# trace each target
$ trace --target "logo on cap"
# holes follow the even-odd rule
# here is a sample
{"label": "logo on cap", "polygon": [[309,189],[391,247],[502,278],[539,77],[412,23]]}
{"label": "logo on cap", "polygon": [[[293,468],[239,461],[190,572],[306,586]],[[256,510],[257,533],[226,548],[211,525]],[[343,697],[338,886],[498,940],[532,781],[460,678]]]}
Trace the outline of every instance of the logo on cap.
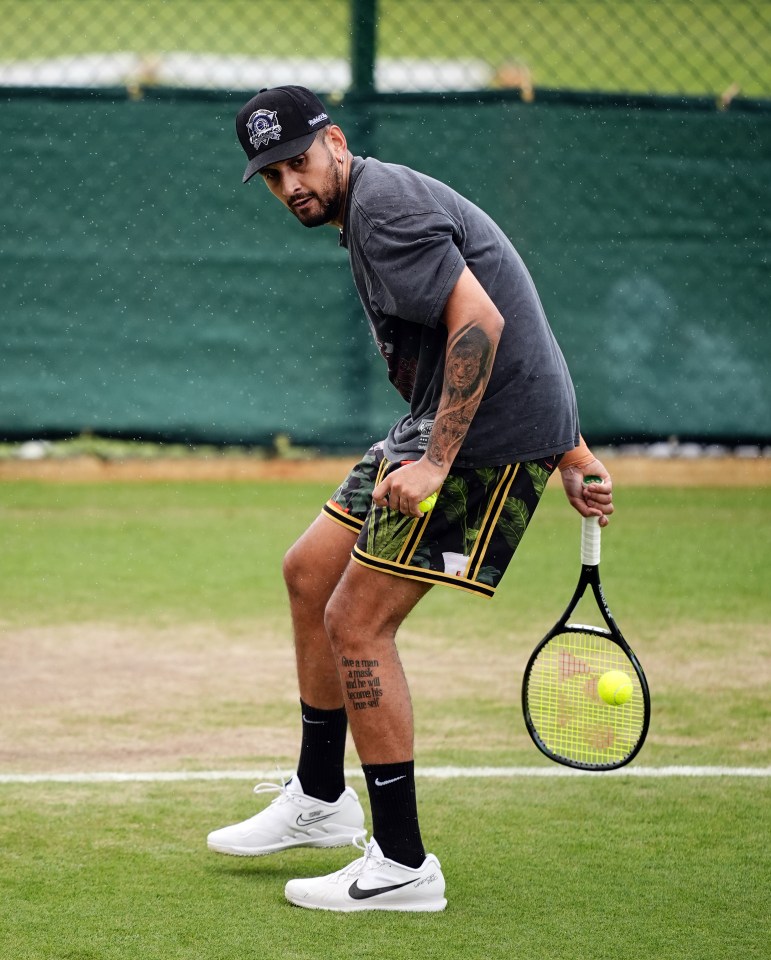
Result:
{"label": "logo on cap", "polygon": [[261,146],[267,146],[271,140],[279,141],[282,128],[277,121],[277,112],[264,109],[260,109],[251,114],[246,124],[246,128],[249,134],[250,143],[257,149]]}

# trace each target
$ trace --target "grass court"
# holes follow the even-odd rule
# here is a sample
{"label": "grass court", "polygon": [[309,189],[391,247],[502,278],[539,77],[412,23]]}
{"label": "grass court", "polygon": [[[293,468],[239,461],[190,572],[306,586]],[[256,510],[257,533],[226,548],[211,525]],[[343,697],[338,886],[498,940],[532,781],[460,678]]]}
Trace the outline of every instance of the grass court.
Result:
{"label": "grass court", "polygon": [[[282,551],[314,516],[331,487],[320,483],[53,483],[5,481],[0,488],[0,702],[0,827],[3,955],[18,960],[132,960],[136,958],[337,960],[392,955],[409,958],[614,958],[620,955],[701,960],[766,956],[767,829],[769,824],[768,649],[771,488],[618,487],[616,515],[603,540],[602,578],[611,607],[648,673],[654,709],[648,742],[628,774],[563,776],[529,744],[519,708],[519,682],[529,651],[566,603],[577,576],[579,523],[557,486],[551,487],[498,595],[492,602],[437,588],[404,625],[400,647],[415,698],[418,768],[506,767],[506,775],[444,779],[418,775],[425,845],[439,856],[447,877],[449,907],[440,915],[327,914],[290,907],[282,897],[286,879],[335,870],[353,858],[355,850],[298,851],[256,860],[220,857],[205,850],[206,832],[257,811],[250,785],[277,765],[288,774],[295,759],[298,710],[287,609],[279,574]],[[72,782],[50,779],[95,773],[200,774],[211,770],[243,773],[242,779]],[[719,767],[723,775],[653,776],[641,773],[675,767]],[[364,790],[351,750],[352,785]]]}

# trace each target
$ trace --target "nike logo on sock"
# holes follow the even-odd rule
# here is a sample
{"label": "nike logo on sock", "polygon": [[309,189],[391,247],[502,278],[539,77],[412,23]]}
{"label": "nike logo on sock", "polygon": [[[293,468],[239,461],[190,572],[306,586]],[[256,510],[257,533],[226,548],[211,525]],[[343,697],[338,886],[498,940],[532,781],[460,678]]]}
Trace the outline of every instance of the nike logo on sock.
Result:
{"label": "nike logo on sock", "polygon": [[314,720],[308,719],[304,714],[302,717],[304,723],[311,724],[325,724],[328,722],[325,720]]}
{"label": "nike logo on sock", "polygon": [[361,889],[358,885],[358,881],[354,881],[349,888],[348,892],[351,898],[358,900],[364,900],[396,890],[415,882],[413,879],[405,882],[387,886],[369,889]]}
{"label": "nike logo on sock", "polygon": [[406,778],[406,775],[402,775],[393,778],[381,781],[379,778],[375,777],[375,785],[379,787],[391,784]]}

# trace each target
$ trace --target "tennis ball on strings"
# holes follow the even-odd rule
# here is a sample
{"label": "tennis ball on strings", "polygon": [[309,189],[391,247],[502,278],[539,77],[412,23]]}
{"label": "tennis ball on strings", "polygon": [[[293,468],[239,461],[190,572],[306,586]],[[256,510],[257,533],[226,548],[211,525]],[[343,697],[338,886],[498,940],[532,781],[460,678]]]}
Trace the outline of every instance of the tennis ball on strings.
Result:
{"label": "tennis ball on strings", "polygon": [[438,491],[431,494],[424,500],[419,503],[419,508],[424,514],[429,512],[434,506],[438,497]]}
{"label": "tennis ball on strings", "polygon": [[628,702],[631,698],[633,690],[631,679],[627,674],[621,671],[608,671],[599,678],[597,689],[599,695],[607,704],[615,706],[622,705]]}

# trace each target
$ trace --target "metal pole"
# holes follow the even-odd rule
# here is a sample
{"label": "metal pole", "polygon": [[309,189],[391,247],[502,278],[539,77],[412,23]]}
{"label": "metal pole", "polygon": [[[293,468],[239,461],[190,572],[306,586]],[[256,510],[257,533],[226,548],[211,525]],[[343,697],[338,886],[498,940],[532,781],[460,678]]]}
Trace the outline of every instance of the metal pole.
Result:
{"label": "metal pole", "polygon": [[376,35],[377,31],[377,0],[351,0],[351,92],[361,94],[372,94],[375,90]]}
{"label": "metal pole", "polygon": [[[352,152],[365,157],[369,155],[375,121],[371,107],[375,94],[375,72],[377,37],[377,0],[350,0],[350,20],[351,40],[350,53],[351,85],[344,97],[341,123],[346,132]],[[351,284],[346,367],[346,382],[349,393],[349,429],[351,436],[345,439],[358,445],[364,441],[367,445],[380,437],[372,437],[372,400],[370,384],[374,352],[374,346],[359,298]]]}

